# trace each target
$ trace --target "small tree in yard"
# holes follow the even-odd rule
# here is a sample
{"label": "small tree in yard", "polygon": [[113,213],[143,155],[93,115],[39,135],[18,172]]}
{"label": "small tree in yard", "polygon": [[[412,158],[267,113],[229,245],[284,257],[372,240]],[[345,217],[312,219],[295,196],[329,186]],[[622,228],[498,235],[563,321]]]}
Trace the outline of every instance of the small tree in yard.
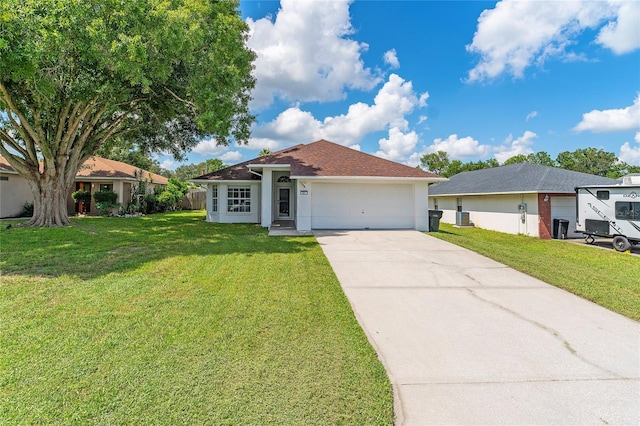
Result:
{"label": "small tree in yard", "polygon": [[248,109],[250,94],[255,82],[251,74],[254,55],[246,46],[248,27],[240,17],[237,0],[131,0],[115,2],[111,0],[76,1],[62,0],[0,0],[0,151],[17,173],[29,181],[34,197],[34,214],[29,224],[36,226],[62,226],[68,224],[66,200],[80,166],[105,143],[115,138],[132,141],[145,152],[171,152],[177,160],[205,136],[212,136],[218,144],[247,143],[253,118]]}

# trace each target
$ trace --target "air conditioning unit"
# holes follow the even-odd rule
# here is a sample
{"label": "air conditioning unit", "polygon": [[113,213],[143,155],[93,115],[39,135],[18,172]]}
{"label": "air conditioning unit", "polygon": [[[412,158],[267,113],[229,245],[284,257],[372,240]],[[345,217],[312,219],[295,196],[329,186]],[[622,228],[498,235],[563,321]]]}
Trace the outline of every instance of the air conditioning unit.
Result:
{"label": "air conditioning unit", "polygon": [[456,226],[470,226],[469,212],[456,212]]}

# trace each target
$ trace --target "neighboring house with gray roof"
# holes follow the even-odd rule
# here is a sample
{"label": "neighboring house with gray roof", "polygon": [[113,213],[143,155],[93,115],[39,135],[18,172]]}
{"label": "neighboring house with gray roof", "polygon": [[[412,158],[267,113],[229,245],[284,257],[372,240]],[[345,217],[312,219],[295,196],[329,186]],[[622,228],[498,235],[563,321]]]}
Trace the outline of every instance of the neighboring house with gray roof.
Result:
{"label": "neighboring house with gray roof", "polygon": [[441,222],[455,224],[457,212],[468,212],[470,220],[476,227],[514,234],[522,234],[548,239],[553,235],[553,219],[569,220],[568,237],[579,237],[583,235],[575,233],[576,202],[575,195],[575,187],[584,185],[615,184],[620,182],[615,180],[598,176],[529,163],[520,163],[504,166],[461,173],[452,177],[448,181],[431,185],[429,189],[429,209],[443,210]]}

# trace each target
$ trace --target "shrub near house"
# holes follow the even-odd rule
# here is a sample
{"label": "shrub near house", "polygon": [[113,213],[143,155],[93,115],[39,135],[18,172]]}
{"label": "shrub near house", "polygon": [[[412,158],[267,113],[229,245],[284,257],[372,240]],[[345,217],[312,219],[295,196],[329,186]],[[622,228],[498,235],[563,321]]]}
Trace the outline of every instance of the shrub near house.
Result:
{"label": "shrub near house", "polygon": [[118,196],[116,192],[109,190],[103,190],[96,192],[93,196],[96,207],[100,212],[104,216],[108,215],[112,208],[119,207],[117,202]]}

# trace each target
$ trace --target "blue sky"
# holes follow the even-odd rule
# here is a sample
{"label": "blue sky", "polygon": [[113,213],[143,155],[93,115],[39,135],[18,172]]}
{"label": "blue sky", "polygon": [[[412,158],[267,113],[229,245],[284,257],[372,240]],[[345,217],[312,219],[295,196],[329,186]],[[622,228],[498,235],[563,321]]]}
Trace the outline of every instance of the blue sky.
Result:
{"label": "blue sky", "polygon": [[[221,147],[205,139],[189,155],[188,164],[218,157],[229,165],[256,157],[261,148],[276,150],[322,138],[415,167],[423,154],[444,149],[452,160],[473,161],[495,158],[502,162],[513,155],[545,151],[555,158],[559,152],[594,146],[614,153],[629,164],[640,165],[640,1],[553,1],[505,0],[497,2],[467,1],[242,1],[239,9],[251,29],[248,45],[257,53],[255,74],[257,82],[251,109],[258,116],[249,145]],[[175,169],[179,164],[167,157],[159,157],[164,167]]]}

